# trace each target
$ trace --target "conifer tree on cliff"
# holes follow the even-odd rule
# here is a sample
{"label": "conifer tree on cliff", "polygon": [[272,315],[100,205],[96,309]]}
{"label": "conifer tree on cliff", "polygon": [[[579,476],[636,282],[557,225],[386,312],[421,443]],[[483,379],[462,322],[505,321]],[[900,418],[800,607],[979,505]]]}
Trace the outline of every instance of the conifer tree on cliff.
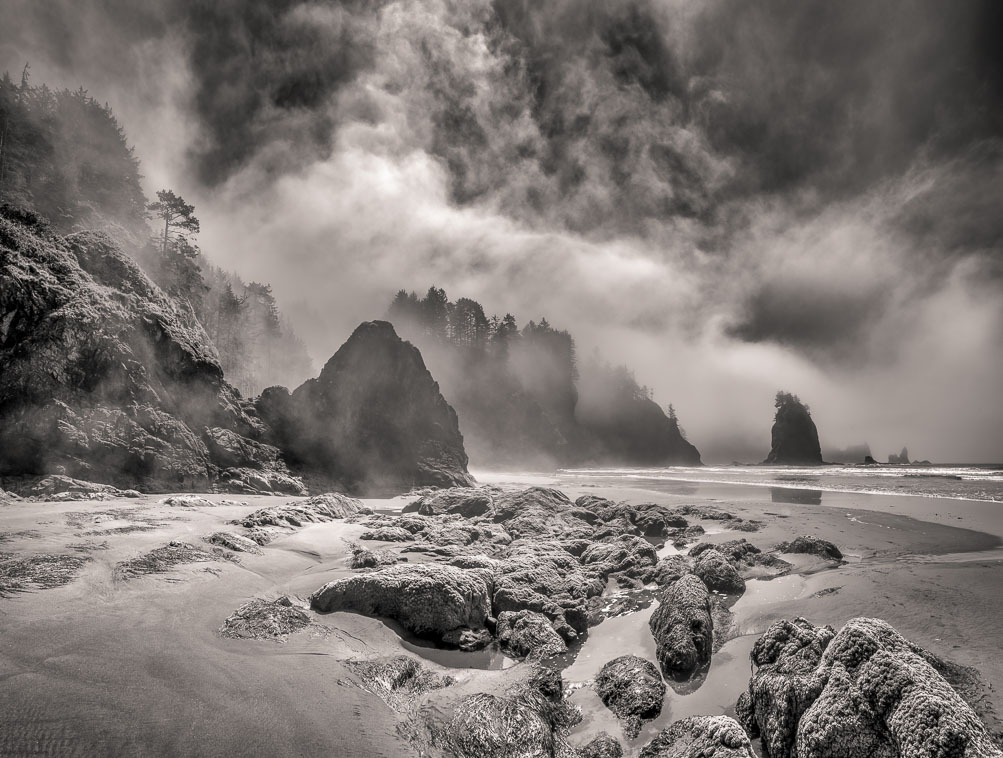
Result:
{"label": "conifer tree on cliff", "polygon": [[200,222],[194,214],[194,206],[189,204],[172,190],[163,189],[157,192],[157,201],[146,206],[151,218],[163,224],[158,236],[161,276],[160,281],[170,293],[194,305],[200,300],[204,285],[202,276],[197,260],[200,251],[193,240],[200,230]]}

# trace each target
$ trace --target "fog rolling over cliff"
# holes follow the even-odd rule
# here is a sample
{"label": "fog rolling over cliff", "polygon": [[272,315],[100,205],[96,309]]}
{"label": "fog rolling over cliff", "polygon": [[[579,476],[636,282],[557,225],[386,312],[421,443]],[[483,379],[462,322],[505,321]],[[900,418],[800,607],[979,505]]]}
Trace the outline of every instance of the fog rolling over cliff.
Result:
{"label": "fog rolling over cliff", "polygon": [[[230,3],[6,0],[0,39],[0,67],[53,87],[84,88],[115,111],[143,163],[143,191],[173,187],[199,210],[202,245],[213,262],[250,282],[267,283],[316,362],[334,353],[359,322],[382,316],[382,306],[400,286],[421,291],[431,283],[481,303],[488,312],[547,319],[574,334],[583,358],[598,346],[605,360],[630,366],[659,399],[672,399],[706,461],[760,460],[769,444],[770,402],[779,385],[809,396],[826,445],[843,448],[866,439],[873,451],[898,450],[905,441],[933,461],[994,461],[1003,450],[1000,260],[1000,196],[1003,69],[995,36],[1001,10],[993,0],[846,2],[632,0],[526,3],[517,0],[350,2],[324,0]],[[302,363],[284,383],[293,386],[313,373]]]}

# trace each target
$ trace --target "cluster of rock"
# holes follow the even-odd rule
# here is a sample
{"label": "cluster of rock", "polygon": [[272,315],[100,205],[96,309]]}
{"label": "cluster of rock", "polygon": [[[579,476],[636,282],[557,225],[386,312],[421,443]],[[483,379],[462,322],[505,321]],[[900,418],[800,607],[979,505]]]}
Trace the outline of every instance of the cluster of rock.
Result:
{"label": "cluster of rock", "polygon": [[750,735],[761,738],[766,758],[854,758],[865,755],[892,758],[991,758],[1003,755],[974,711],[937,671],[935,657],[909,642],[884,621],[862,618],[850,620],[838,633],[831,627],[816,627],[803,618],[775,622],[754,646],[751,656],[756,669],[747,692],[743,694],[737,707],[740,719]]}

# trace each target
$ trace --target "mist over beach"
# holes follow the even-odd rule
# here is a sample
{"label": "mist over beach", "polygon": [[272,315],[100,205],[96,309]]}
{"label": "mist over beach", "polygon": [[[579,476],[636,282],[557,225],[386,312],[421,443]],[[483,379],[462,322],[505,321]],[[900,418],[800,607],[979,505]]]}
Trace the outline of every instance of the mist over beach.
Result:
{"label": "mist over beach", "polygon": [[468,758],[1002,758],[1003,608],[1003,215],[1003,6],[993,0],[801,0],[217,0],[0,0],[0,756],[304,756]]}

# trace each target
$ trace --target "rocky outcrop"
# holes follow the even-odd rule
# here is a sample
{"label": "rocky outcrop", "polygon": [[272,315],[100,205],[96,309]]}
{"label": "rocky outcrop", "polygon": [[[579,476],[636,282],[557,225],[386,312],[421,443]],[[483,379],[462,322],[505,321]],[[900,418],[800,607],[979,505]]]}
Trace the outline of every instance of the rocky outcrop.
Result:
{"label": "rocky outcrop", "polygon": [[593,544],[582,553],[580,560],[583,565],[591,567],[605,577],[615,574],[644,582],[650,581],[654,574],[654,568],[659,559],[653,546],[642,538],[630,535],[623,535],[616,538],[611,538]]}
{"label": "rocky outcrop", "polygon": [[781,543],[776,548],[777,552],[795,554],[808,554],[834,561],[842,561],[843,555],[840,550],[831,542],[814,536],[801,536],[792,541]]}
{"label": "rocky outcrop", "polygon": [[147,491],[203,490],[226,486],[228,469],[240,468],[274,474],[286,492],[294,483],[274,448],[262,442],[266,430],[237,392],[226,382],[210,340],[192,315],[179,309],[107,236],[85,231],[56,238],[23,215],[0,215],[0,414],[0,476],[56,474]]}
{"label": "rocky outcrop", "polygon": [[452,677],[440,675],[423,667],[417,660],[404,655],[368,660],[350,660],[345,662],[345,666],[357,677],[360,687],[376,695],[393,710],[401,713],[406,712],[419,697],[428,692],[450,686],[454,681]]}
{"label": "rocky outcrop", "polygon": [[417,486],[466,486],[472,483],[455,412],[442,397],[417,348],[399,338],[389,322],[363,322],[324,367],[319,376],[306,382],[290,394],[285,388],[270,388],[257,400],[257,412],[273,427],[275,438],[289,465],[309,478],[334,483],[349,492],[403,492]]}
{"label": "rocky outcrop", "polygon": [[854,758],[873,755],[882,758],[985,758],[1003,756],[973,710],[935,669],[933,656],[909,642],[884,621],[860,618],[849,621],[837,634],[829,627],[816,627],[804,619],[776,622],[753,647],[752,662],[757,668],[737,710],[749,734],[761,737],[767,758]]}
{"label": "rocky outcrop", "polygon": [[224,621],[218,632],[223,637],[238,639],[266,639],[278,641],[284,641],[289,635],[310,625],[310,617],[305,611],[294,606],[288,597],[284,596],[272,601],[256,598],[242,605]]}
{"label": "rocky outcrop", "polygon": [[659,733],[640,753],[641,758],[756,758],[750,740],[740,725],[732,718],[725,716],[693,716],[676,721],[668,728]]}
{"label": "rocky outcrop", "polygon": [[562,654],[568,650],[565,642],[556,632],[547,617],[540,613],[527,610],[508,612],[499,613],[497,620],[496,634],[499,643],[506,651],[519,658],[540,659]]}
{"label": "rocky outcrop", "polygon": [[710,661],[713,645],[713,626],[709,593],[702,580],[693,574],[687,574],[664,589],[660,597],[660,604],[650,617],[649,626],[656,643],[656,655],[663,672],[668,676],[676,678],[685,678]]}
{"label": "rocky outcrop", "polygon": [[693,573],[701,579],[709,590],[722,593],[739,595],[745,592],[745,582],[735,567],[723,554],[716,550],[712,549],[701,552],[693,568]]}
{"label": "rocky outcrop", "polygon": [[771,450],[764,463],[783,465],[818,465],[823,463],[817,430],[808,408],[794,395],[779,391],[777,395],[775,420],[772,430],[772,443]]}
{"label": "rocky outcrop", "polygon": [[464,629],[482,629],[491,611],[491,575],[485,570],[465,570],[437,564],[399,564],[370,573],[329,582],[310,596],[311,607],[320,612],[350,611],[393,619],[416,635],[441,642],[448,633]]}
{"label": "rocky outcrop", "polygon": [[473,518],[489,514],[493,507],[493,498],[497,491],[487,488],[456,487],[436,491],[426,494],[404,507],[402,513],[409,513],[416,512],[422,515],[430,516],[455,514],[468,518]]}
{"label": "rocky outcrop", "polygon": [[625,734],[632,739],[638,735],[643,722],[657,717],[660,713],[666,692],[666,687],[657,668],[649,661],[633,655],[625,655],[608,662],[602,667],[595,680],[596,690],[601,700],[623,722]]}
{"label": "rocky outcrop", "polygon": [[888,464],[899,465],[909,465],[911,461],[910,461],[908,449],[904,446],[898,455],[893,453],[888,456]]}
{"label": "rocky outcrop", "polygon": [[337,493],[327,493],[291,503],[265,507],[233,522],[248,528],[267,526],[288,527],[299,527],[306,523],[316,523],[342,519],[361,514],[371,514],[373,510],[356,499]]}
{"label": "rocky outcrop", "polygon": [[598,520],[594,513],[585,509],[578,508],[559,490],[547,488],[533,487],[525,490],[502,494],[495,498],[493,521],[504,524],[507,531],[515,537],[542,539],[550,537],[561,539],[593,539],[593,524]]}

